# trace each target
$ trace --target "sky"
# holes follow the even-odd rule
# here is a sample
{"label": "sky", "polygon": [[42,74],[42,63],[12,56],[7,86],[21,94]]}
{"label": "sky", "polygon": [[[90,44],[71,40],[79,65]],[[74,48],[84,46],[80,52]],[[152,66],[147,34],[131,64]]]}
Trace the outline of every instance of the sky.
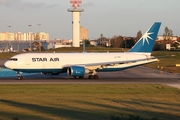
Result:
{"label": "sky", "polygon": [[[89,39],[94,39],[99,38],[101,34],[108,38],[118,35],[135,37],[140,29],[143,33],[155,22],[162,22],[161,29],[160,27],[159,35],[162,35],[166,26],[173,31],[174,36],[180,36],[180,0],[83,0],[83,5],[84,11],[85,12],[81,13],[80,20],[81,20],[80,24],[86,28],[89,32]],[[66,11],[70,6],[70,0],[0,0],[0,32],[37,32],[41,31],[49,33],[51,40],[58,38],[63,39],[72,39],[72,13]],[[40,28],[37,24],[41,24]],[[30,27],[27,25],[33,25]],[[11,25],[11,28],[7,27]]]}

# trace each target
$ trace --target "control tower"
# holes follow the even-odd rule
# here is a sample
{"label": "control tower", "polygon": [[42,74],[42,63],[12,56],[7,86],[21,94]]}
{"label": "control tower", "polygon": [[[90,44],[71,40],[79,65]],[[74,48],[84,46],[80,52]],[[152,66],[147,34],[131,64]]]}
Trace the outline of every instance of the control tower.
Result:
{"label": "control tower", "polygon": [[82,0],[70,0],[70,4],[72,5],[71,8],[68,9],[68,12],[72,12],[72,47],[79,47],[80,45],[80,12],[83,12],[84,10],[82,7]]}

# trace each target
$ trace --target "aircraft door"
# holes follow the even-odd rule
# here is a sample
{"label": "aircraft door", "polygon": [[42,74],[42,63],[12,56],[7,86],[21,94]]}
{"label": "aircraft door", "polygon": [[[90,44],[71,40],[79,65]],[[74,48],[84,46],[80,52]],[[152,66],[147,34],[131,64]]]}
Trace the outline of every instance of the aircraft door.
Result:
{"label": "aircraft door", "polygon": [[26,65],[30,65],[30,58],[28,57],[25,59]]}

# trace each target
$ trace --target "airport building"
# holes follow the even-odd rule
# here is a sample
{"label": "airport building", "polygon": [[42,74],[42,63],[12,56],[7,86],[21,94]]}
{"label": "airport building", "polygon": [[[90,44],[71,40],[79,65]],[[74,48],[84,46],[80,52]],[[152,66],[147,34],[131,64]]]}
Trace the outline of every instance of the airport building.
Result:
{"label": "airport building", "polygon": [[34,40],[49,41],[49,34],[44,32],[36,33],[31,32],[25,33],[20,32],[14,33],[6,32],[2,32],[4,33],[0,33],[0,41],[25,41]]}
{"label": "airport building", "polygon": [[80,40],[82,40],[86,39],[87,41],[88,37],[88,30],[86,29],[82,26],[80,28]]}
{"label": "airport building", "polygon": [[49,41],[49,34],[48,34],[44,32],[41,32],[36,34],[36,39],[34,40],[40,40],[43,41],[41,40],[45,41]]}
{"label": "airport building", "polygon": [[9,41],[14,40],[14,33],[4,32],[5,33],[0,33],[0,41],[4,41],[5,40]]}

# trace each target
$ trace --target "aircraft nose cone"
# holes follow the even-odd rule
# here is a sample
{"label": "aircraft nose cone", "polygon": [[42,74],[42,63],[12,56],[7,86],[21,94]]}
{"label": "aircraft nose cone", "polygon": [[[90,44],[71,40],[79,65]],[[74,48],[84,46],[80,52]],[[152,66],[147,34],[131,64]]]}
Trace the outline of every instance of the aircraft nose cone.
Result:
{"label": "aircraft nose cone", "polygon": [[7,68],[11,68],[12,67],[10,62],[8,61],[6,62],[5,62],[4,66]]}

